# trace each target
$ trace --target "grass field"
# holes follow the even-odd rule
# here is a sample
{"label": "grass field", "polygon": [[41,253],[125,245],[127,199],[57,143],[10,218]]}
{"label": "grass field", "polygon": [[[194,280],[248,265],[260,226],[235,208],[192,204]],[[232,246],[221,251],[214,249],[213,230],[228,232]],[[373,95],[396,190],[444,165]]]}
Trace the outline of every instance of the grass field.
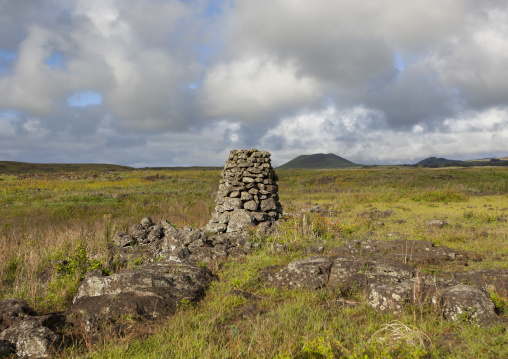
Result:
{"label": "grass field", "polygon": [[[376,239],[389,240],[394,238],[423,239],[453,248],[480,253],[484,259],[464,267],[431,268],[437,271],[457,271],[488,268],[508,268],[508,168],[459,168],[431,169],[400,167],[379,167],[370,169],[319,170],[279,170],[279,196],[284,209],[291,212],[318,205],[335,213],[331,218],[310,214],[282,225],[278,234],[268,238],[251,238],[260,243],[260,248],[239,261],[229,260],[219,265],[209,265],[217,277],[202,303],[184,308],[165,323],[132,323],[133,329],[120,339],[112,335],[100,343],[76,345],[66,350],[61,356],[83,356],[97,358],[207,358],[263,357],[268,358],[399,358],[441,357],[460,358],[508,358],[508,331],[502,326],[482,328],[466,323],[445,321],[437,314],[416,308],[398,316],[375,313],[359,293],[350,293],[348,299],[359,304],[350,307],[338,305],[341,294],[327,288],[317,291],[277,290],[259,285],[256,279],[260,269],[273,264],[281,265],[305,256],[303,248],[318,241],[328,246],[337,246],[350,237],[360,239],[374,235]],[[90,261],[105,260],[106,247],[116,230],[124,231],[145,216],[151,216],[154,221],[165,218],[175,225],[201,227],[209,221],[221,171],[146,171],[74,172],[64,174],[0,175],[0,299],[20,297],[41,313],[65,309],[76,290],[76,280],[52,285],[42,285],[37,276],[52,260],[70,258],[83,249]],[[257,295],[255,316],[242,314],[254,304],[242,297],[226,294],[233,289],[240,289]],[[388,218],[374,220],[361,214],[376,209],[383,211],[392,209],[394,214]],[[426,220],[443,219],[450,225],[440,230],[425,227]],[[389,338],[399,328],[405,328],[409,336],[399,342]],[[272,242],[283,242],[288,249],[282,254],[272,251]],[[508,298],[498,298],[499,306],[508,314]],[[423,335],[429,340],[418,341]]]}

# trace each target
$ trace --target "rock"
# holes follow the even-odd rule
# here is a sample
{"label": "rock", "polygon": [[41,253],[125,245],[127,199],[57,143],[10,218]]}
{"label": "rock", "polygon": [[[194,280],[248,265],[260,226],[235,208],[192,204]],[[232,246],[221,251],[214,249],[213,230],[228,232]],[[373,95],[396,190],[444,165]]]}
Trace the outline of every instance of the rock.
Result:
{"label": "rock", "polygon": [[83,280],[73,301],[72,310],[83,313],[94,313],[104,319],[119,317],[123,315],[131,315],[135,317],[149,319],[157,317],[165,317],[173,315],[182,299],[194,302],[200,300],[204,295],[206,289],[213,277],[209,270],[200,266],[181,263],[174,263],[169,262],[144,265],[135,270],[127,270],[108,276],[102,276],[100,272],[96,271],[89,272]]}
{"label": "rock", "polygon": [[369,254],[370,255],[379,255],[383,254],[391,259],[399,261],[408,264],[437,264],[446,261],[454,260],[455,261],[465,261],[471,257],[475,260],[479,260],[478,255],[462,251],[456,251],[444,246],[435,246],[431,241],[397,240],[386,241],[371,239],[366,239],[362,240],[350,240],[346,241],[344,246],[330,249],[330,253],[339,256],[353,256]]}
{"label": "rock", "polygon": [[448,225],[449,224],[445,221],[441,220],[430,220],[432,221],[427,221],[426,224],[427,226],[432,227],[438,228],[442,228]]}
{"label": "rock", "polygon": [[368,286],[368,304],[373,308],[380,312],[400,313],[404,308],[406,304],[411,304],[413,297],[415,283],[411,281],[406,281],[397,284],[391,283],[373,283]]}
{"label": "rock", "polygon": [[33,309],[29,307],[27,303],[22,299],[6,299],[0,301],[0,332],[1,332],[13,325],[29,317],[36,316],[37,314]]}
{"label": "rock", "polygon": [[256,211],[258,208],[258,203],[253,200],[244,203],[244,209],[251,211]]}
{"label": "rock", "polygon": [[217,233],[221,233],[226,232],[227,228],[227,224],[219,223],[208,223],[206,227],[206,230],[210,232]]}
{"label": "rock", "polygon": [[6,340],[0,340],[0,358],[6,358],[16,353],[15,345],[10,342]]}
{"label": "rock", "polygon": [[137,223],[130,227],[128,234],[129,234],[137,240],[137,241],[142,242],[146,239],[148,234],[147,229],[143,227],[140,223]]}
{"label": "rock", "polygon": [[154,225],[154,224],[151,218],[149,217],[144,217],[141,221],[141,226],[142,224],[143,228],[148,229],[150,227]]}
{"label": "rock", "polygon": [[415,271],[413,267],[394,261],[383,259],[355,257],[350,258],[338,257],[333,260],[333,265],[330,272],[329,285],[334,287],[338,287],[343,290],[358,289],[364,289],[370,283],[380,282],[381,283],[400,283],[406,280],[413,278]]}
{"label": "rock", "polygon": [[37,322],[29,319],[16,323],[0,333],[0,340],[9,342],[14,347],[18,357],[29,358],[49,358],[52,354],[60,344],[62,340],[61,336],[53,332],[53,331]]}
{"label": "rock", "polygon": [[224,210],[229,211],[231,211],[237,209],[242,209],[243,207],[243,202],[241,199],[237,198],[229,198],[225,200],[223,206]]}
{"label": "rock", "polygon": [[467,272],[459,272],[454,275],[455,279],[463,284],[474,285],[485,288],[496,293],[502,297],[508,297],[508,269],[487,269],[485,270],[479,270]]}
{"label": "rock", "polygon": [[228,233],[235,232],[239,232],[244,231],[255,226],[256,224],[255,218],[246,210],[244,209],[242,210],[237,210],[232,213],[229,221],[227,231]]}
{"label": "rock", "polygon": [[181,246],[176,248],[170,252],[166,253],[164,253],[164,257],[165,257],[167,261],[181,262],[188,258],[192,253],[189,248],[185,246]]}
{"label": "rock", "polygon": [[483,288],[467,285],[459,284],[445,289],[433,298],[434,304],[441,305],[443,309],[443,314],[445,318],[456,321],[476,322],[480,324],[486,325],[498,323],[499,319],[495,312],[495,306],[490,297],[489,293]]}
{"label": "rock", "polygon": [[263,200],[261,201],[260,208],[263,212],[269,212],[276,209],[277,207],[276,201],[272,198],[267,198],[269,199]]}
{"label": "rock", "polygon": [[136,244],[136,239],[132,236],[131,235],[120,232],[116,232],[116,233],[112,240],[114,244],[121,247],[126,247],[131,246]]}
{"label": "rock", "polygon": [[394,211],[391,209],[388,210],[383,212],[383,211],[376,210],[365,212],[359,214],[359,217],[375,219],[378,218],[386,218],[394,214]]}
{"label": "rock", "polygon": [[316,256],[294,261],[293,261],[274,274],[267,274],[265,281],[268,284],[280,288],[287,288],[291,289],[300,288],[304,288],[313,290],[318,289],[326,285],[329,276],[332,263],[329,259],[323,256]]}

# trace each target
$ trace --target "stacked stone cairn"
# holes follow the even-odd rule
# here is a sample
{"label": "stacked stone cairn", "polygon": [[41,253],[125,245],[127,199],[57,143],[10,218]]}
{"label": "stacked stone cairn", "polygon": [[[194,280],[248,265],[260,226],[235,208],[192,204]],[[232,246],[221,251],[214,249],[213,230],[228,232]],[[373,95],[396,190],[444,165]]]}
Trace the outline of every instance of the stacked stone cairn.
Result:
{"label": "stacked stone cairn", "polygon": [[252,228],[266,230],[274,225],[282,216],[282,208],[279,202],[277,177],[271,163],[269,151],[249,150],[232,150],[224,167],[215,201],[217,205],[210,221],[206,228],[209,231],[219,233],[227,232],[229,233],[242,232]]}

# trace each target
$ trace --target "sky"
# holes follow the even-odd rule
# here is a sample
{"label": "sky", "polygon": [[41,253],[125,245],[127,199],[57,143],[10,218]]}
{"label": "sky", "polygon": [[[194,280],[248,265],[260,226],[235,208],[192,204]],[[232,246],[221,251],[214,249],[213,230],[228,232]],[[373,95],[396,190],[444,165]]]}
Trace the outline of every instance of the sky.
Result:
{"label": "sky", "polygon": [[132,166],[222,166],[230,150],[256,148],[271,151],[273,165],[280,165],[302,154],[333,153],[354,162],[365,164],[395,164],[414,163],[431,156],[453,159],[471,159],[508,156],[508,2],[504,0],[208,0],[0,0],[0,160],[46,163],[108,163]]}

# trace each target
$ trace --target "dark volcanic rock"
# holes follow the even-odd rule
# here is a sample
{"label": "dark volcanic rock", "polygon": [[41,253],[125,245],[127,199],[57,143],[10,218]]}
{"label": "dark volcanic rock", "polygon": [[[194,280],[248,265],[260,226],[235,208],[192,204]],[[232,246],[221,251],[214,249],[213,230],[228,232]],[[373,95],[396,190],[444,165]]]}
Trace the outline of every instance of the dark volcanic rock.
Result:
{"label": "dark volcanic rock", "polygon": [[315,256],[299,260],[290,263],[279,271],[273,274],[267,273],[265,279],[266,283],[280,288],[288,288],[293,289],[297,288],[318,289],[326,285],[329,276],[332,263],[329,259],[323,256]]}
{"label": "dark volcanic rock", "polygon": [[[504,285],[508,279],[508,270],[489,270],[455,273],[455,277],[445,272],[443,276],[431,275],[419,272],[413,265],[440,263],[446,261],[457,261],[462,264],[467,264],[467,260],[480,260],[481,257],[473,253],[458,251],[442,246],[436,248],[432,242],[403,240],[381,241],[367,239],[360,241],[346,241],[345,246],[330,249],[331,260],[324,256],[310,257],[291,262],[280,270],[276,267],[270,266],[261,271],[260,278],[265,284],[281,288],[297,288],[318,289],[324,286],[337,287],[341,293],[350,293],[360,290],[366,294],[369,305],[378,311],[397,313],[403,311],[406,305],[434,305],[441,309],[444,317],[453,320],[471,320],[485,325],[498,322],[499,318],[496,313],[494,304],[485,288],[495,291],[502,296],[507,292]],[[475,285],[464,286],[461,282]]]}
{"label": "dark volcanic rock", "polygon": [[356,256],[348,258],[338,257],[333,260],[333,265],[330,272],[329,285],[334,286],[338,286],[343,289],[347,290],[354,286],[358,289],[364,289],[367,284],[376,282],[387,283],[400,283],[413,277],[416,270],[412,267],[396,261],[378,258]]}
{"label": "dark volcanic rock", "polygon": [[212,279],[212,273],[207,269],[196,265],[169,263],[143,265],[135,270],[128,270],[109,276],[102,276],[99,271],[94,271],[87,274],[80,286],[77,294],[73,301],[72,310],[84,313],[95,313],[103,317],[118,317],[126,314],[141,318],[166,317],[173,314],[182,300],[194,302],[201,299],[205,295],[205,290]]}
{"label": "dark volcanic rock", "polygon": [[444,289],[439,295],[436,300],[443,308],[444,317],[453,320],[476,322],[480,324],[488,325],[499,322],[499,318],[496,314],[495,310],[495,306],[490,297],[489,293],[483,288],[460,284]]}
{"label": "dark volcanic rock", "polygon": [[16,353],[15,346],[15,345],[10,342],[6,340],[0,340],[0,358],[4,358],[9,357],[14,354]]}
{"label": "dark volcanic rock", "polygon": [[385,255],[385,257],[407,264],[415,265],[418,264],[437,264],[446,261],[455,260],[453,261],[481,260],[480,256],[476,254],[463,251],[453,250],[444,246],[434,246],[433,242],[427,241],[401,240],[384,241],[371,239],[366,239],[362,240],[348,240],[343,247],[331,248],[330,254],[345,257],[363,255]]}
{"label": "dark volcanic rock", "polygon": [[48,358],[58,347],[62,341],[62,337],[54,332],[50,329],[44,326],[37,321],[30,318],[15,324],[0,333],[0,341],[7,341],[14,347],[18,357],[27,358]]}
{"label": "dark volcanic rock", "polygon": [[30,308],[26,302],[22,299],[8,299],[0,301],[0,332],[1,332],[13,325],[27,318],[27,317],[36,316],[37,314],[34,310]]}

